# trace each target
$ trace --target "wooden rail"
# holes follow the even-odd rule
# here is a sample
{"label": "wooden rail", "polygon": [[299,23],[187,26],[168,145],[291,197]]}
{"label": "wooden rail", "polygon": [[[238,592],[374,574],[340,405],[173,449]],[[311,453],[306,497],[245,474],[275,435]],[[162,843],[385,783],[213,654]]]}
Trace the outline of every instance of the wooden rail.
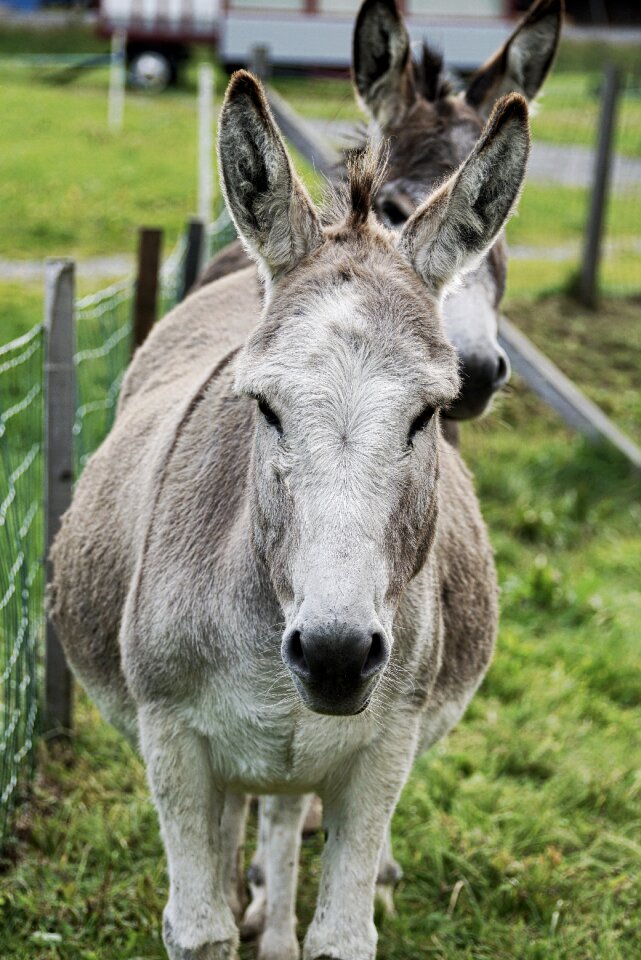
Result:
{"label": "wooden rail", "polygon": [[[45,518],[46,573],[47,583],[51,583],[52,571],[49,555],[52,543],[59,529],[62,516],[71,503],[73,475],[73,429],[75,417],[74,324],[74,302],[75,274],[74,261],[67,259],[52,259],[47,261],[45,269],[45,319],[46,341],[45,374],[45,438],[46,472]],[[51,737],[63,737],[68,735],[71,727],[73,681],[63,650],[49,617],[46,624],[45,683],[45,706],[42,730]]]}
{"label": "wooden rail", "polygon": [[590,400],[564,375],[560,369],[532,344],[530,340],[503,316],[499,326],[499,340],[506,351],[514,369],[537,394],[562,417],[566,424],[591,440],[604,441],[615,447],[632,465],[636,470],[641,470],[641,449],[616,426],[595,403]]}

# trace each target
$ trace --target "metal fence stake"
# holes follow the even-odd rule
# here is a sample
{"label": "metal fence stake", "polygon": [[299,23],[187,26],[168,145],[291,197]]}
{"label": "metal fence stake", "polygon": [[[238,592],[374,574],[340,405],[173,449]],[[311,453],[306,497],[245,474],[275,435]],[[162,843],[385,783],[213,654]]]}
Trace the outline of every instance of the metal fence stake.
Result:
{"label": "metal fence stake", "polygon": [[138,257],[133,318],[132,349],[134,350],[144,342],[151,330],[157,318],[157,308],[160,264],[163,235],[163,230],[156,228],[140,228],[138,236]]}
{"label": "metal fence stake", "polygon": [[586,226],[585,243],[577,291],[580,302],[591,308],[596,307],[598,298],[598,276],[605,209],[607,200],[614,135],[616,128],[616,115],[620,84],[619,72],[611,63],[605,70],[599,123],[598,140],[595,159],[594,177],[590,197],[590,207]]}
{"label": "metal fence stake", "polygon": [[189,219],[187,230],[187,245],[184,266],[184,272],[181,295],[181,300],[185,298],[193,286],[200,271],[204,247],[205,231],[203,221],[198,218],[194,217]]}
{"label": "metal fence stake", "polygon": [[[51,581],[52,572],[49,554],[63,514],[71,502],[73,474],[73,430],[75,415],[74,338],[74,303],[75,271],[74,262],[69,259],[50,259],[45,264],[45,317],[46,339],[45,370],[45,438],[46,472],[45,520],[46,540],[46,580]],[[46,631],[45,701],[43,732],[59,736],[69,735],[72,722],[72,677],[63,651],[51,622],[47,620]]]}

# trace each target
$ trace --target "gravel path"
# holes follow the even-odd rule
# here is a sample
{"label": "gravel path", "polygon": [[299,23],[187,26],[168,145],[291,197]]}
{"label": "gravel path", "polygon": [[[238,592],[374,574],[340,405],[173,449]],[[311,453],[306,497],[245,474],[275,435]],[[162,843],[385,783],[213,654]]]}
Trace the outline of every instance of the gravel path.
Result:
{"label": "gravel path", "polygon": [[[134,267],[134,257],[126,254],[117,254],[108,256],[98,256],[77,260],[77,276],[83,279],[106,279],[124,276],[132,272]],[[43,280],[45,259],[35,260],[12,260],[0,258],[0,280],[27,282]]]}
{"label": "gravel path", "polygon": [[[590,187],[595,156],[590,148],[579,146],[566,146],[539,142],[533,144],[528,173],[529,179],[542,183],[551,183],[563,186]],[[100,280],[128,275],[134,269],[134,257],[125,253],[108,256],[97,256],[79,260],[77,267],[79,277],[83,279]],[[518,260],[545,259],[556,261],[575,260],[580,250],[579,241],[547,248],[523,245],[510,247],[510,258]],[[635,191],[641,195],[641,160],[616,155],[613,166],[612,189],[617,192]],[[0,259],[0,281],[41,281],[44,274],[44,260],[18,260]],[[350,122],[315,120],[312,125],[338,148],[355,143],[355,126]],[[641,237],[615,242],[616,246],[641,253]]]}

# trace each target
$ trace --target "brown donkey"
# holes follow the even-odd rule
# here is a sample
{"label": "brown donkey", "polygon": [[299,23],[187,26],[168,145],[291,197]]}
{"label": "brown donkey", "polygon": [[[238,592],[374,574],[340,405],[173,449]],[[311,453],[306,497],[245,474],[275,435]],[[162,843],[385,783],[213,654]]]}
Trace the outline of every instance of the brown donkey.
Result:
{"label": "brown donkey", "polygon": [[[127,375],[113,431],[86,466],[52,551],[51,613],[74,670],[108,718],[140,745],[161,827],[171,881],[162,932],[170,960],[230,960],[237,956],[238,931],[226,894],[234,865],[227,829],[243,793],[268,794],[267,864],[279,883],[269,886],[260,960],[294,960],[299,954],[293,913],[300,821],[308,792],[322,797],[327,831],[317,909],[305,939],[305,960],[372,960],[377,947],[372,904],[379,860],[393,809],[416,756],[457,722],[485,673],[493,648],[498,613],[493,559],[470,479],[457,453],[441,440],[439,413],[459,392],[458,360],[442,329],[439,301],[447,285],[481,259],[504,225],[523,181],[529,146],[526,102],[517,94],[500,100],[475,148],[460,169],[420,206],[399,234],[377,223],[370,209],[377,184],[376,156],[368,153],[351,169],[343,203],[321,219],[294,171],[258,83],[242,71],[230,83],[220,122],[220,163],[229,209],[265,280],[262,301],[250,268],[208,286],[165,317],[139,351]],[[451,613],[445,630],[441,600],[447,592]]]}
{"label": "brown donkey", "polygon": [[[409,36],[395,0],[364,0],[357,18],[353,38],[353,78],[357,97],[372,121],[371,135],[386,140],[390,160],[372,203],[376,214],[384,224],[398,230],[434,186],[453,173],[473,147],[492,108],[502,94],[520,92],[529,102],[536,97],[551,67],[557,49],[563,16],[563,0],[537,0],[503,46],[472,78],[463,92],[455,94],[443,71],[442,59],[425,45],[419,62],[411,59]],[[461,391],[445,414],[449,435],[456,435],[455,422],[480,416],[510,376],[509,361],[498,341],[498,319],[507,270],[507,249],[502,236],[479,262],[450,292],[443,305],[445,330],[461,361]],[[201,286],[250,263],[239,241],[229,246],[210,262],[200,280]]]}

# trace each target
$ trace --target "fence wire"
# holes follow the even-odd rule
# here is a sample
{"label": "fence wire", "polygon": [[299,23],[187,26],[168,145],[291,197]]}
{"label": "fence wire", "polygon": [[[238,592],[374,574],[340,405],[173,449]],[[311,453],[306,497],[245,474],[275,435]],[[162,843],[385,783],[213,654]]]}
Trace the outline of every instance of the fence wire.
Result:
{"label": "fence wire", "polygon": [[[510,222],[507,232],[510,251],[508,282],[510,294],[534,296],[571,287],[581,268],[594,181],[599,126],[605,77],[603,65],[596,63],[593,72],[554,73],[546,82],[541,102],[532,119],[533,143],[525,188],[519,207],[519,215]],[[598,279],[600,292],[609,295],[628,295],[641,292],[641,74],[621,73],[611,158],[609,190],[605,214]]]}
{"label": "fence wire", "polygon": [[39,324],[24,336],[0,348],[0,729],[0,850],[4,842],[11,812],[28,781],[33,768],[35,735],[38,710],[38,668],[44,633],[44,575],[42,562],[44,553],[43,474],[44,424],[43,401],[44,329]]}
{"label": "fence wire", "polygon": [[206,245],[207,255],[210,259],[226,246],[237,238],[237,234],[235,226],[224,203],[221,203],[217,216],[213,223],[208,227],[206,237],[207,241]]}
{"label": "fence wire", "polygon": [[[0,348],[0,851],[10,834],[11,815],[33,772],[44,645],[44,433],[44,384],[45,330],[41,323],[25,335]],[[77,391],[74,430],[75,476],[79,476],[87,460],[104,439],[113,423],[119,391],[131,355],[132,319],[135,285],[131,277],[75,302],[76,344],[74,358]],[[181,238],[162,268],[160,283],[160,312],[165,313],[179,301],[182,290],[186,242]]]}
{"label": "fence wire", "polygon": [[122,379],[131,354],[132,322],[132,309],[134,286],[132,279],[127,279],[76,302],[76,351],[74,357],[76,380],[76,413],[74,425],[74,442],[75,476],[79,476],[87,460],[107,434],[113,422]]}
{"label": "fence wire", "polygon": [[[113,423],[122,380],[131,356],[132,332],[132,314],[135,292],[135,282],[131,277],[76,302],[76,351],[74,358],[77,397],[74,430],[75,475],[79,476],[87,460],[106,436]],[[159,287],[159,314],[164,315],[179,302],[182,292],[186,251],[186,239],[183,234],[161,268]]]}

